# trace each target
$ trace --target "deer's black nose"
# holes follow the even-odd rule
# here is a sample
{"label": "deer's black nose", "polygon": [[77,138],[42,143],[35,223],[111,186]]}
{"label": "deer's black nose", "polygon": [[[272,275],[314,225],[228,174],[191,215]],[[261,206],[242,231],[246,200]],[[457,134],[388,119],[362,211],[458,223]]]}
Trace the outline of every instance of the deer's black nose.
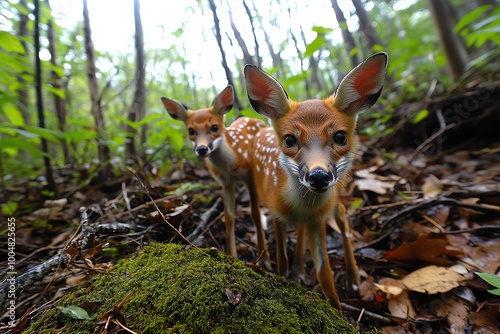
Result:
{"label": "deer's black nose", "polygon": [[209,152],[209,148],[206,146],[198,146],[195,151],[198,156],[205,157]]}
{"label": "deer's black nose", "polygon": [[320,168],[316,168],[306,174],[305,180],[314,188],[318,189],[319,190],[324,188],[328,186],[328,185],[333,179],[333,178],[332,174]]}

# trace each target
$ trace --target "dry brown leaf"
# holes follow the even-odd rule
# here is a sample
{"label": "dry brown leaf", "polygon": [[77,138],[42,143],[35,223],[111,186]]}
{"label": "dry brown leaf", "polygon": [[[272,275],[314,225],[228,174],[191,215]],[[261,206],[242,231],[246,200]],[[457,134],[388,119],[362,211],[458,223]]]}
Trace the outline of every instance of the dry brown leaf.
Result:
{"label": "dry brown leaf", "polygon": [[366,190],[374,192],[381,195],[385,195],[389,189],[393,189],[395,185],[395,182],[391,181],[392,182],[382,181],[377,179],[369,178],[363,178],[365,179],[360,179],[356,180],[356,184],[359,190],[362,191],[366,191]]}
{"label": "dry brown leaf", "polygon": [[455,295],[446,294],[446,296],[443,294],[441,299],[436,299],[433,303],[433,308],[437,316],[445,317],[450,327],[450,332],[453,333],[460,334],[464,333],[465,328],[466,324],[465,321],[469,314],[470,310],[469,303]]}
{"label": "dry brown leaf", "polygon": [[380,279],[378,283],[374,283],[374,285],[387,294],[387,298],[390,299],[398,295],[406,289],[406,288],[402,281],[387,277],[385,277]]}
{"label": "dry brown leaf", "polygon": [[402,319],[406,319],[408,317],[413,320],[416,316],[416,313],[409,299],[407,291],[404,290],[399,294],[390,299],[388,303],[388,308],[392,316]]}
{"label": "dry brown leaf", "polygon": [[475,330],[484,329],[486,333],[500,333],[500,309],[497,307],[493,307],[483,311],[477,312],[473,312],[469,314],[469,320],[471,324],[475,325]]}
{"label": "dry brown leaf", "polygon": [[494,273],[498,270],[500,261],[500,243],[496,240],[492,240],[481,243],[478,247],[468,247],[467,257],[462,259],[466,263],[470,264],[480,269],[480,271]]}
{"label": "dry brown leaf", "polygon": [[424,193],[424,198],[434,198],[441,194],[443,191],[443,187],[439,179],[435,176],[431,174],[430,176],[426,178],[424,183],[422,187],[423,195]]}
{"label": "dry brown leaf", "polygon": [[408,242],[404,241],[396,250],[384,252],[387,259],[404,261],[413,260],[417,260],[439,265],[449,265],[449,260],[440,256],[444,255],[459,256],[463,255],[460,249],[448,245],[445,235],[439,234],[420,233],[417,240],[413,242]]}
{"label": "dry brown leaf", "polygon": [[415,271],[406,276],[402,281],[409,290],[430,294],[446,292],[460,285],[460,282],[463,281],[463,277],[453,270],[448,268],[435,266],[428,266],[423,268],[422,268]]}

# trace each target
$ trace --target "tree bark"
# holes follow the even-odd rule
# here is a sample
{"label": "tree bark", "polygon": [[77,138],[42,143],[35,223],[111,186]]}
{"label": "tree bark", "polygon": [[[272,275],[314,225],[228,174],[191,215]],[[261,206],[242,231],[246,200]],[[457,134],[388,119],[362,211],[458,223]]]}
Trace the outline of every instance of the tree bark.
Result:
{"label": "tree bark", "polygon": [[231,7],[232,6],[228,3],[227,5],[229,9],[229,14],[230,24],[233,31],[235,37],[239,46],[242,51],[243,55],[243,59],[246,64],[252,64],[254,65],[255,63],[252,56],[249,52],[248,48],[245,41],[241,35],[241,34],[236,26],[234,22],[233,15]]}
{"label": "tree bark", "polygon": [[[224,69],[228,83],[234,86],[234,81],[231,72],[227,63],[226,56],[224,49],[222,45],[222,37],[220,29],[220,22],[217,13],[217,8],[213,0],[209,0],[210,8],[213,14],[214,24],[215,30],[215,34],[221,55],[222,61],[222,65]],[[237,111],[241,111],[242,107],[237,95],[235,95],[234,106]]]}
{"label": "tree bark", "polygon": [[[65,100],[58,95],[54,93],[53,95],[56,114],[58,121],[58,128],[63,134],[66,129],[66,115]],[[50,56],[50,62],[54,67],[58,67],[57,59],[56,44],[56,38],[52,20],[49,18],[47,35],[49,44],[48,45]],[[52,84],[53,88],[59,90],[63,90],[62,79],[57,72],[53,70],[51,73]],[[72,159],[70,153],[69,147],[67,141],[63,139],[61,143],[63,151],[63,157],[66,164],[72,164]],[[47,6],[50,6],[49,1],[45,0]]]}
{"label": "tree bark", "polygon": [[459,36],[454,32],[452,23],[450,18],[451,12],[451,4],[446,0],[428,0],[428,5],[438,32],[441,44],[447,57],[449,70],[456,81],[459,78],[468,62],[468,55],[463,43]]}
{"label": "tree bark", "polygon": [[263,25],[261,16],[258,13],[257,8],[254,1],[252,0],[252,4],[255,12],[257,13],[256,16],[258,19],[262,31],[264,35],[264,39],[268,48],[269,53],[271,57],[272,63],[274,68],[278,70],[276,76],[278,76],[282,75],[284,71],[283,71],[281,62],[281,58],[279,53],[274,52],[273,45],[271,41],[271,39],[267,31]]}
{"label": "tree bark", "polygon": [[[34,35],[35,57],[35,80],[36,98],[38,118],[39,128],[45,128],[45,121],[43,107],[42,80],[41,60],[39,56],[40,52],[40,5],[39,0],[34,0]],[[51,162],[49,158],[50,154],[48,148],[47,140],[42,137],[41,139],[42,151],[45,153],[44,158],[45,174],[47,183],[46,188],[50,191],[55,192],[56,190],[55,182],[52,173]]]}
{"label": "tree bark", "polygon": [[361,0],[351,0],[355,8],[357,15],[359,19],[359,28],[366,38],[369,46],[372,50],[376,45],[384,46],[384,44],[379,37],[374,27],[371,23]]}
{"label": "tree bark", "polygon": [[343,13],[338,4],[337,0],[330,0],[335,13],[337,21],[341,29],[344,42],[349,55],[352,67],[357,66],[360,62],[357,55],[354,51],[356,49],[356,45],[353,37],[349,30]]}
{"label": "tree bark", "polygon": [[[301,71],[306,71],[304,63],[303,55],[299,47],[298,40],[295,35],[289,27],[289,34],[293,40],[295,49],[300,62]],[[310,85],[308,76],[304,80],[306,94],[306,98],[309,99],[312,97],[311,92]],[[303,27],[301,22],[299,21],[300,34],[303,45],[306,46],[307,44]],[[287,9],[290,20],[292,20],[292,14],[290,4],[291,3],[287,0]],[[298,12],[297,2],[294,0],[295,7],[294,9],[297,17],[301,17]]]}
{"label": "tree bark", "polygon": [[[128,119],[133,122],[139,122],[145,115],[145,90],[145,63],[144,36],[140,8],[140,4],[139,0],[134,0],[135,39],[136,59],[135,90],[132,104],[129,110]],[[133,128],[127,125],[127,131],[131,133],[126,144],[126,149],[128,157],[134,161],[138,162],[138,158],[136,150],[136,143],[137,131]],[[146,141],[146,127],[144,126],[141,130],[141,145]]]}
{"label": "tree bark", "polygon": [[[30,123],[30,113],[28,112],[29,98],[29,93],[25,86],[25,81],[22,75],[18,75],[17,79],[21,86],[21,87],[18,91],[18,106],[23,116],[24,123],[27,125]],[[20,12],[19,23],[19,31],[20,41],[24,48],[26,58],[28,55],[28,49],[25,40],[21,37],[28,36],[28,30],[27,26],[29,19],[27,15]],[[24,8],[28,9],[26,0],[20,0],[18,4]]]}
{"label": "tree bark", "polygon": [[253,20],[250,9],[247,4],[245,0],[242,0],[242,2],[251,25],[251,28],[254,40],[255,50],[255,56],[257,60],[257,64],[260,68],[262,66],[261,63],[260,48],[258,40],[255,31],[255,27],[253,23]]}
{"label": "tree bark", "polygon": [[89,82],[89,87],[91,102],[92,103],[91,112],[94,118],[97,136],[98,136],[98,156],[102,167],[96,181],[105,181],[110,178],[113,174],[110,162],[111,156],[109,147],[106,145],[104,135],[106,131],[106,126],[101,103],[101,95],[99,91],[98,82],[96,75],[97,70],[95,64],[95,59],[94,48],[91,34],[91,30],[87,2],[87,0],[83,0],[84,31],[85,39],[85,46],[87,62],[87,74]]}

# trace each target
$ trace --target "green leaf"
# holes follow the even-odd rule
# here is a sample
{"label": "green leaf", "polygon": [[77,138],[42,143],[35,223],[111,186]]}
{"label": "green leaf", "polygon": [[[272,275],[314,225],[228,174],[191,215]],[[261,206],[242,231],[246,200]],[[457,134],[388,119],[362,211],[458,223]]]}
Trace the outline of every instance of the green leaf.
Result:
{"label": "green leaf", "polygon": [[283,83],[284,86],[286,87],[299,82],[303,81],[307,76],[307,72],[305,71],[301,73],[300,74],[288,77]]}
{"label": "green leaf", "polygon": [[66,99],[66,92],[63,90],[59,88],[56,88],[51,85],[47,84],[48,85],[44,85],[44,89],[53,94],[61,98],[62,99]]}
{"label": "green leaf", "polygon": [[139,126],[143,126],[145,124],[162,117],[161,114],[157,113],[153,113],[149,115],[148,115],[138,122],[137,122]]}
{"label": "green leaf", "polygon": [[428,117],[429,113],[430,112],[426,109],[423,109],[415,115],[413,119],[413,123],[416,124]]}
{"label": "green leaf", "polygon": [[500,276],[494,275],[494,274],[478,272],[475,272],[475,274],[488,283],[496,288],[500,289]]}
{"label": "green leaf", "polygon": [[332,28],[320,26],[314,26],[313,25],[312,30],[319,34],[327,34],[331,33],[334,29]]}
{"label": "green leaf", "polygon": [[481,6],[479,7],[467,14],[462,17],[459,22],[455,25],[454,29],[455,33],[460,31],[479,17],[490,8],[490,5],[484,5],[486,6]]}
{"label": "green leaf", "polygon": [[52,142],[59,143],[62,136],[62,135],[59,131],[32,126],[26,126],[25,129],[30,132],[39,136],[47,140]]}
{"label": "green leaf", "polygon": [[24,125],[24,121],[23,116],[21,112],[17,107],[10,103],[8,103],[3,106],[3,110],[6,116],[12,124],[18,126],[22,126]]}
{"label": "green leaf", "polygon": [[500,288],[498,289],[494,289],[486,290],[490,293],[497,296],[500,296]]}
{"label": "green leaf", "polygon": [[9,52],[22,54],[24,55],[25,54],[25,50],[23,46],[19,40],[11,34],[5,31],[0,31],[0,44],[2,48]]}
{"label": "green leaf", "polygon": [[121,121],[125,123],[133,129],[136,130],[140,127],[138,123],[139,122],[132,121],[127,118],[121,116],[116,117]]}
{"label": "green leaf", "polygon": [[5,216],[13,216],[18,207],[18,203],[16,202],[10,202],[12,201],[5,203],[2,207],[2,214]]}
{"label": "green leaf", "polygon": [[304,53],[304,58],[310,57],[311,56],[323,46],[325,41],[324,37],[322,35],[318,35],[310,44],[308,44]]}
{"label": "green leaf", "polygon": [[70,316],[74,319],[79,320],[91,320],[91,319],[86,310],[76,306],[70,306],[66,307],[58,306],[58,309],[62,311],[61,312]]}
{"label": "green leaf", "polygon": [[0,139],[0,147],[1,147],[0,151],[8,154],[12,156],[16,156],[19,150],[23,150],[31,154],[31,156],[36,157],[45,156],[44,152],[38,148],[38,146],[20,137],[6,137]]}

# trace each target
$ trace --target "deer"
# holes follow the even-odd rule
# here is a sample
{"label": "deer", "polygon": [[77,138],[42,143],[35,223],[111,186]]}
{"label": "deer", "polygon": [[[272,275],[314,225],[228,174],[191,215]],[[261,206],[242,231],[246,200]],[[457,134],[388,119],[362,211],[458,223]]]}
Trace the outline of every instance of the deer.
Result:
{"label": "deer", "polygon": [[254,187],[251,186],[252,180],[251,156],[253,139],[260,129],[267,127],[266,123],[256,118],[242,117],[238,118],[229,126],[225,127],[225,116],[232,108],[234,101],[234,91],[232,85],[228,85],[215,98],[210,107],[196,110],[192,110],[176,100],[165,97],[160,98],[167,111],[173,119],[184,122],[187,130],[189,140],[193,143],[195,155],[205,159],[205,164],[213,178],[222,186],[223,192],[224,214],[224,221],[226,233],[226,253],[237,258],[237,252],[235,238],[235,216],[236,188],[237,184],[243,184],[247,189],[250,199],[252,221],[257,222],[255,226],[259,256],[258,264],[270,269],[269,257],[264,229],[260,219],[260,213]]}
{"label": "deer", "polygon": [[351,230],[340,195],[349,179],[357,143],[355,132],[358,114],[371,108],[381,96],[388,60],[387,53],[381,52],[370,57],[349,72],[341,81],[334,94],[324,99],[311,99],[300,102],[291,100],[282,85],[273,77],[254,65],[246,65],[244,71],[247,94],[252,108],[259,114],[269,119],[272,127],[264,128],[255,135],[253,147],[253,182],[259,203],[267,208],[273,224],[276,243],[276,255],[279,275],[286,276],[289,269],[287,250],[287,225],[296,225],[296,241],[294,270],[305,271],[305,243],[307,238],[311,255],[315,266],[318,282],[326,298],[333,307],[341,310],[340,300],[334,286],[333,273],[326,249],[326,225],[329,219],[335,219],[341,233],[345,258],[347,290],[354,291],[359,287],[360,281],[359,271],[350,239]]}

